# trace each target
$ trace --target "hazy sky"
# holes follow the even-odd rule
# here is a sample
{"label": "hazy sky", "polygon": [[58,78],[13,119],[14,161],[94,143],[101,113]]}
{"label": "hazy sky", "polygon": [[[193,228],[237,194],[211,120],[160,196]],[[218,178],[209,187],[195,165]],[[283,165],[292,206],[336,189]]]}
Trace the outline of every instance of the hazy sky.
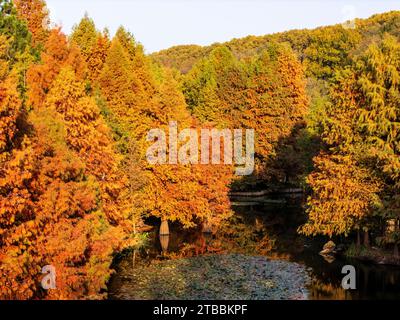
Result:
{"label": "hazy sky", "polygon": [[393,10],[400,10],[400,0],[326,0],[322,1],[312,0],[305,1],[299,0],[189,0],[47,0],[52,22],[63,26],[63,29],[67,34],[86,12],[94,19],[98,28],[108,27],[112,35],[121,24],[133,33],[136,39],[143,44],[147,52],[153,52],[180,44],[193,44],[206,45],[216,42],[223,42],[235,38],[251,35],[260,35],[297,28],[310,28],[342,22],[354,17],[365,18],[373,14]]}

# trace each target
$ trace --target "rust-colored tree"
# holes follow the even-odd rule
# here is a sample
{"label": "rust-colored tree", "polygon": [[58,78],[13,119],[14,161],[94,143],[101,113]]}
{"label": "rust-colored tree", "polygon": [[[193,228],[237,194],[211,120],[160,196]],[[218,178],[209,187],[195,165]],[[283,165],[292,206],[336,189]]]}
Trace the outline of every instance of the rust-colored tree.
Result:
{"label": "rust-colored tree", "polygon": [[48,38],[45,44],[45,48],[41,55],[41,62],[37,64],[32,65],[27,74],[28,88],[28,105],[36,108],[41,107],[50,88],[52,83],[57,76],[63,66],[70,65],[78,76],[83,77],[85,73],[86,66],[80,53],[79,48],[73,45],[69,46],[66,37],[59,28],[51,30]]}
{"label": "rust-colored tree", "polygon": [[36,45],[45,42],[48,35],[49,23],[49,13],[44,0],[13,0],[16,7],[19,17],[27,22],[28,28],[32,34],[33,38],[33,44]]}

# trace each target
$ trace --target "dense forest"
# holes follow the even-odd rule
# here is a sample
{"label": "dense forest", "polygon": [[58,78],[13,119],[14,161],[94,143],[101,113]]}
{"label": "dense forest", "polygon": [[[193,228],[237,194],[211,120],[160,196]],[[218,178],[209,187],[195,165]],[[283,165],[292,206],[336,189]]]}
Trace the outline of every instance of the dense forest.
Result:
{"label": "dense forest", "polygon": [[[194,228],[205,223],[216,228],[233,214],[228,193],[245,185],[281,185],[302,187],[308,195],[306,206],[308,221],[297,230],[305,236],[346,237],[369,248],[370,243],[393,251],[397,257],[400,234],[400,12],[390,12],[355,21],[355,29],[337,25],[308,30],[296,30],[260,37],[253,36],[207,47],[180,46],[149,55],[129,31],[121,27],[112,38],[107,30],[98,30],[93,20],[86,14],[69,35],[51,25],[44,0],[0,0],[0,299],[99,299],[107,297],[106,284],[112,274],[111,265],[114,255],[129,247],[140,245],[147,217],[178,222],[184,228]],[[170,121],[177,121],[179,128],[252,128],[256,129],[255,150],[256,168],[251,177],[236,177],[231,165],[151,165],[146,161],[147,133],[151,128],[168,128]],[[52,264],[57,270],[57,290],[44,291],[40,286],[41,267]]]}

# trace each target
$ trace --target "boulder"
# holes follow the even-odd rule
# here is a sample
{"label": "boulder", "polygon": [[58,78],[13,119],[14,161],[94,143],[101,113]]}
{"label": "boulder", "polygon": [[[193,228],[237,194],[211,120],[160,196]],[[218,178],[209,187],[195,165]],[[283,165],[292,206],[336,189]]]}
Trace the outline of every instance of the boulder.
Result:
{"label": "boulder", "polygon": [[336,253],[336,245],[333,241],[329,240],[323,247],[323,250],[319,253],[322,255],[331,255],[335,253]]}

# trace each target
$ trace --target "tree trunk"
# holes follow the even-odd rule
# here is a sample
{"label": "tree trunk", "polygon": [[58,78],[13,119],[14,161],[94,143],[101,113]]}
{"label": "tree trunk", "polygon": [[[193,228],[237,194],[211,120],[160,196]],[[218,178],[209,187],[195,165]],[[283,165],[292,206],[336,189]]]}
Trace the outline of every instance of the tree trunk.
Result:
{"label": "tree trunk", "polygon": [[394,256],[397,260],[399,258],[399,254],[398,245],[399,244],[395,243],[394,248]]}
{"label": "tree trunk", "polygon": [[361,241],[360,232],[361,231],[357,230],[357,240],[356,245],[357,249],[359,249],[361,245]]}
{"label": "tree trunk", "polygon": [[168,250],[169,240],[169,235],[160,235],[159,238],[161,246],[162,251],[162,255],[166,254]]}
{"label": "tree trunk", "polygon": [[135,249],[133,250],[132,259],[132,267],[135,268],[136,256],[136,254],[137,250]]}
{"label": "tree trunk", "polygon": [[163,219],[161,223],[160,229],[160,233],[158,234],[163,235],[169,235],[169,231],[168,220]]}
{"label": "tree trunk", "polygon": [[205,233],[212,233],[212,227],[208,220],[205,220],[202,225],[202,232]]}
{"label": "tree trunk", "polygon": [[369,235],[368,230],[364,232],[364,246],[367,248],[371,247],[370,246]]}

